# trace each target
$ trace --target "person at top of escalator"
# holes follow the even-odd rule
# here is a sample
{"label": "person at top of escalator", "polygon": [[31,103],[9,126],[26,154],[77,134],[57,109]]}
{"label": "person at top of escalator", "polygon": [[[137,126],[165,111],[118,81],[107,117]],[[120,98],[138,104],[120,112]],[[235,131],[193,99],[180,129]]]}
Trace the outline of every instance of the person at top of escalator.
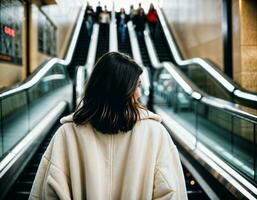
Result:
{"label": "person at top of escalator", "polygon": [[132,6],[131,4],[129,12],[129,16],[130,20],[134,23],[134,17],[137,13],[136,9],[135,11],[133,4]]}
{"label": "person at top of escalator", "polygon": [[103,35],[105,38],[108,34],[108,28],[110,21],[110,14],[107,10],[107,6],[105,4],[104,9],[101,13],[100,12],[99,18],[98,20],[100,24],[103,28],[102,31],[103,29]]}
{"label": "person at top of escalator", "polygon": [[96,8],[96,14],[95,12],[96,19],[98,19],[101,12],[102,12],[102,8],[99,0],[98,2],[98,6]]}
{"label": "person at top of escalator", "polygon": [[155,35],[156,23],[157,25],[158,17],[157,12],[154,7],[152,3],[151,2],[150,6],[147,16],[147,21],[149,26],[150,32],[151,35],[154,40]]}
{"label": "person at top of escalator", "polygon": [[143,31],[145,30],[145,26],[147,19],[143,8],[141,8],[138,13],[134,18],[135,28],[135,30],[139,39],[143,39]]}
{"label": "person at top of escalator", "polygon": [[142,4],[140,3],[139,2],[138,7],[136,11],[136,15],[138,15],[139,14],[141,9],[142,9]]}
{"label": "person at top of escalator", "polygon": [[124,43],[126,38],[126,31],[127,23],[129,19],[128,15],[126,15],[125,10],[124,8],[121,8],[119,13],[117,15],[116,20],[117,18],[117,23],[119,35],[120,38],[122,43]]}
{"label": "person at top of escalator", "polygon": [[92,33],[94,21],[95,21],[95,14],[93,9],[91,5],[88,4],[86,9],[84,19],[86,27],[87,32],[87,36],[90,37]]}
{"label": "person at top of escalator", "polygon": [[62,126],[57,130],[41,160],[31,191],[29,200],[71,200],[102,200],[106,199],[113,200],[121,199],[142,200],[160,199],[167,200],[187,200],[187,195],[184,176],[177,149],[169,134],[162,124],[160,116],[149,111],[140,104],[139,100],[141,88],[141,75],[144,71],[136,62],[126,55],[116,52],[110,52],[102,56],[97,62],[87,83],[83,99],[75,112],[61,119]]}

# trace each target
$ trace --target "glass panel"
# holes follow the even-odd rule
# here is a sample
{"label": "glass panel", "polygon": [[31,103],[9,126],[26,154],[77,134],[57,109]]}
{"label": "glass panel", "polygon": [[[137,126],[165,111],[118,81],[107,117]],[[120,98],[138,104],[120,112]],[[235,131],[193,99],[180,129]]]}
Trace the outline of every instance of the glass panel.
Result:
{"label": "glass panel", "polygon": [[2,100],[2,128],[3,142],[2,146],[3,152],[1,153],[5,153],[9,151],[19,140],[25,136],[29,129],[28,122],[28,105],[26,93],[27,92],[23,91],[13,95],[7,97]]}
{"label": "glass panel", "polygon": [[254,108],[249,107],[249,103],[241,101],[233,96],[231,96],[232,94],[225,89],[217,80],[217,79],[210,75],[204,68],[197,64],[192,64],[185,66],[181,66],[179,67],[190,80],[203,91],[207,94],[219,98],[229,101],[229,102],[238,104],[239,107],[240,105],[240,109],[244,111],[252,114],[257,115],[257,109],[253,107]]}
{"label": "glass panel", "polygon": [[199,102],[200,111],[198,108],[198,139],[204,144],[223,159],[230,163],[240,171],[245,174],[249,177],[253,179],[254,177],[254,163],[255,155],[254,132],[254,125],[253,123],[232,115],[228,112]]}
{"label": "glass panel", "polygon": [[254,135],[254,124],[250,122],[244,120],[237,117],[233,117],[233,157],[234,157],[233,161],[232,161],[235,166],[251,177],[254,178],[254,159],[255,154]]}
{"label": "glass panel", "polygon": [[196,108],[196,104],[194,100],[186,93],[185,93],[183,89],[176,81],[166,69],[159,70],[154,78],[154,84],[153,82],[154,90],[154,105],[156,105],[165,111],[173,118],[178,122],[182,124],[184,128],[185,128],[190,132],[195,135],[196,133],[196,121],[197,119],[195,113]]}
{"label": "glass panel", "polygon": [[47,73],[38,83],[28,90],[30,106],[30,128],[33,128],[49,111],[55,107],[60,100],[66,100],[69,95],[71,96],[70,90],[65,90],[65,86],[69,83],[67,75],[65,72],[64,68],[60,65],[56,65],[50,69]]}
{"label": "glass panel", "polygon": [[223,160],[227,162],[236,169],[253,180],[256,179],[256,161],[257,157],[256,134],[256,122],[237,116],[230,112],[193,99],[188,94],[184,92],[183,88],[179,85],[171,74],[165,69],[161,69],[156,72],[153,83],[154,89],[154,105],[166,112],[169,116],[188,130],[191,134],[196,136],[198,141],[202,143],[215,153],[218,156]]}
{"label": "glass panel", "polygon": [[200,101],[198,104],[198,108],[200,108],[197,113],[199,118],[198,123],[198,140],[202,142],[204,144],[210,149],[221,156],[223,158],[227,160],[233,159],[231,158],[232,152],[232,117],[228,114],[220,110],[201,103]]}
{"label": "glass panel", "polygon": [[222,86],[219,82],[215,79],[205,70],[199,65],[195,64],[191,64],[186,66],[180,67],[181,69],[191,81],[195,84],[205,92],[210,95],[215,97],[224,99],[229,101],[233,101],[233,99],[231,97],[229,92],[224,88]]}

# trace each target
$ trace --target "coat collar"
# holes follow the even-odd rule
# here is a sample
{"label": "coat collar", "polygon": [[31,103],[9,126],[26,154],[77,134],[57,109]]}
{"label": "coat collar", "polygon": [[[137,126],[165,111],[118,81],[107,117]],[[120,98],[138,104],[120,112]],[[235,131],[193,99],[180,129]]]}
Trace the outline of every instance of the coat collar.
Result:
{"label": "coat collar", "polygon": [[[161,122],[162,120],[160,116],[148,110],[141,109],[139,110],[140,116],[140,120],[142,120],[151,119],[156,121]],[[69,115],[62,118],[61,118],[60,122],[63,124],[66,123],[73,122],[73,114],[75,113],[73,113]]]}

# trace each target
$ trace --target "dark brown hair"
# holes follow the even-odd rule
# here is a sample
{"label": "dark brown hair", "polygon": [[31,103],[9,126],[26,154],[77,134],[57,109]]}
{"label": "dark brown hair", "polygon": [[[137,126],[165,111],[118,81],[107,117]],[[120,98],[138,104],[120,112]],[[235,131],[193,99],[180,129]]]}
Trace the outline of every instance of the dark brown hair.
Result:
{"label": "dark brown hair", "polygon": [[112,134],[122,132],[126,132],[132,129],[139,118],[139,108],[144,108],[132,97],[136,89],[140,74],[142,73],[141,67],[127,55],[116,52],[111,52],[103,55],[96,64],[89,80],[86,86],[85,94],[82,100],[82,105],[75,112],[73,118],[75,124],[80,125],[90,123],[98,132]]}

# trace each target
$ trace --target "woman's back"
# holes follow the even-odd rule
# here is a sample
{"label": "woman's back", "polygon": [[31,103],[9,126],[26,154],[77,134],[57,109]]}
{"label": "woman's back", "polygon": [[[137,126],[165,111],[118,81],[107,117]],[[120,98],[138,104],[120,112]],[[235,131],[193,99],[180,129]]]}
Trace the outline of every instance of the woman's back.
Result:
{"label": "woman's back", "polygon": [[[150,112],[141,111],[141,120],[137,122],[133,130],[126,133],[112,134],[103,134],[94,130],[91,125],[77,126],[73,123],[71,115],[62,119],[63,126],[58,130],[46,152],[43,161],[46,169],[41,171],[44,173],[38,173],[36,178],[39,184],[43,181],[47,188],[39,193],[45,193],[44,199],[51,199],[53,193],[57,193],[59,199],[75,199],[73,200],[88,199],[100,200],[103,199],[149,199],[162,197],[165,199],[186,199],[185,186],[176,148],[167,132],[158,121],[160,120],[158,116]],[[33,199],[33,193],[38,193],[39,188],[33,186],[31,199]],[[44,178],[44,181],[38,177]]]}
{"label": "woman's back", "polygon": [[115,52],[106,54],[97,61],[86,87],[83,99],[74,113],[60,121],[64,123],[55,134],[42,158],[31,192],[30,199],[41,199],[50,200],[54,199],[67,200],[71,199],[75,200],[90,199],[94,200],[119,199],[143,200],[148,199],[187,199],[183,173],[177,150],[165,128],[160,123],[160,117],[145,109],[138,100],[141,94],[141,81],[140,76],[143,71],[139,65],[126,55]]}

